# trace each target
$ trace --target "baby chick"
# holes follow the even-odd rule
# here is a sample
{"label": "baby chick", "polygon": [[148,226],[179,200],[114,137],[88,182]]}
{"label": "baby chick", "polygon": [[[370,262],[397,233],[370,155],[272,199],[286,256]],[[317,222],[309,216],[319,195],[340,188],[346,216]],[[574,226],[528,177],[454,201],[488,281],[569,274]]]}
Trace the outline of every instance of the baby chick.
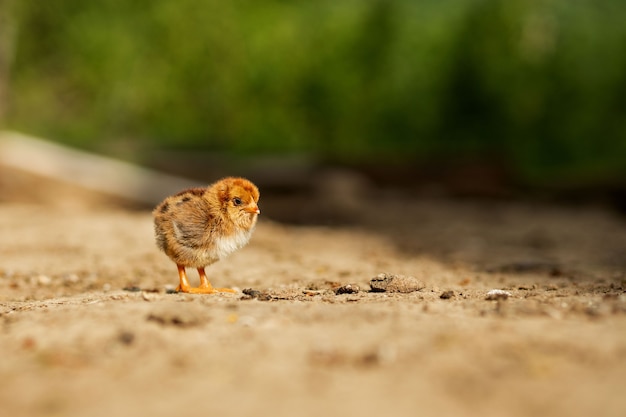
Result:
{"label": "baby chick", "polygon": [[[204,188],[190,188],[167,198],[153,210],[156,242],[158,247],[177,264],[180,282],[177,291],[192,293],[212,294],[218,292],[236,292],[227,288],[213,288],[206,276],[205,267],[225,257],[248,243],[260,213],[258,206],[259,190],[253,183],[243,178],[228,177],[220,180]],[[191,287],[186,274],[185,267],[196,267],[200,278],[200,287]]]}

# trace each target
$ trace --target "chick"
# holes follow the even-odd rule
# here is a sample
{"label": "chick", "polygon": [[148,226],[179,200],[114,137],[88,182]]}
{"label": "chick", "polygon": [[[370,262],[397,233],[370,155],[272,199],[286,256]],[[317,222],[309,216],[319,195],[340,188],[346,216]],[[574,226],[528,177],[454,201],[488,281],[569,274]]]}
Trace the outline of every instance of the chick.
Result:
{"label": "chick", "polygon": [[[177,291],[192,293],[212,294],[218,292],[236,292],[228,288],[213,288],[206,276],[205,268],[247,244],[255,227],[260,211],[257,204],[260,196],[258,188],[251,182],[243,178],[228,177],[220,180],[204,188],[190,188],[167,198],[153,210],[156,242],[158,247],[177,264],[180,282]],[[186,267],[196,267],[200,278],[200,287],[191,287],[186,274]]]}

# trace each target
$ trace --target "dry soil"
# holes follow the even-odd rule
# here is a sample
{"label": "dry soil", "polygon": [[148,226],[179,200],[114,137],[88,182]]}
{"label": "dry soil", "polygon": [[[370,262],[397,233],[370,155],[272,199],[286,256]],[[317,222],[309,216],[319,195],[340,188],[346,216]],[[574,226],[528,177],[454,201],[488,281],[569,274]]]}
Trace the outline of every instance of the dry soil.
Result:
{"label": "dry soil", "polygon": [[[433,200],[364,202],[359,224],[348,227],[288,226],[262,218],[250,245],[207,270],[214,285],[238,288],[238,294],[192,295],[172,293],[177,281],[176,268],[154,245],[150,213],[96,205],[85,207],[7,202],[0,204],[0,409],[3,416],[277,416],[419,416],[626,416],[626,225],[624,219],[602,208],[560,207],[523,203]],[[413,276],[426,287],[410,293],[370,292],[369,281],[381,273]],[[489,301],[487,293],[495,288],[510,293]],[[337,295],[337,288],[350,284],[352,289]]]}

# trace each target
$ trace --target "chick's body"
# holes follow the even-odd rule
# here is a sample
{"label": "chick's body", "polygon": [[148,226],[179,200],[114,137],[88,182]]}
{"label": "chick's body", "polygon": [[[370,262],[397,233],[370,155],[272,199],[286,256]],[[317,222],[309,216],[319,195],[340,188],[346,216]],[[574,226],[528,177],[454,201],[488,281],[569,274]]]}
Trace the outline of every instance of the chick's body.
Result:
{"label": "chick's body", "polygon": [[[260,212],[258,208],[259,192],[257,187],[247,179],[230,177],[218,181],[206,188],[190,188],[167,198],[154,209],[153,213],[157,246],[178,265],[180,284],[177,290],[185,292],[210,293],[221,291],[233,291],[226,289],[214,289],[206,278],[204,268],[247,244],[255,226]],[[185,272],[185,267],[197,267],[200,278],[200,287],[194,288],[190,287]]]}

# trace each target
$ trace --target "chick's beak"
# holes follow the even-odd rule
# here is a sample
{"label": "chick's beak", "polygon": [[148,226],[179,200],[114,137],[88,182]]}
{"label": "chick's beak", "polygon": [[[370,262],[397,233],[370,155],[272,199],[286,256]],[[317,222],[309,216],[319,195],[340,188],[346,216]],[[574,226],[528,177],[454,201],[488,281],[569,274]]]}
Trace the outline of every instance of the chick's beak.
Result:
{"label": "chick's beak", "polygon": [[244,210],[249,213],[254,214],[260,214],[260,210],[256,204],[254,206],[250,206],[245,208]]}

